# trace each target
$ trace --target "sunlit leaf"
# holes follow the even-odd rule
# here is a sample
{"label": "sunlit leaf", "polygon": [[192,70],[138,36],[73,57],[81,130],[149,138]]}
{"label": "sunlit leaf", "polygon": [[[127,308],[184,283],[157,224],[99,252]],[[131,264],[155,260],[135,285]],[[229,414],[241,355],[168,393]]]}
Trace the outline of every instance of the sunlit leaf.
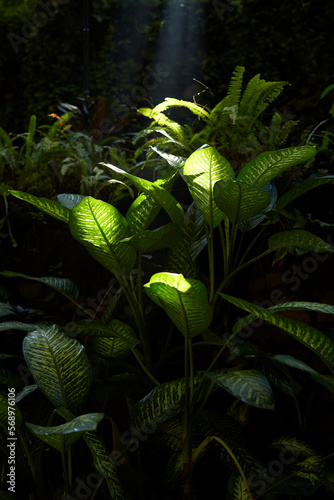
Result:
{"label": "sunlit leaf", "polygon": [[260,154],[246,165],[242,169],[238,176],[237,180],[246,182],[255,186],[262,187],[275,178],[281,173],[292,166],[303,163],[312,158],[316,155],[316,148],[309,145],[301,146],[266,152]]}
{"label": "sunlit leaf", "polygon": [[198,280],[190,279],[185,279],[182,274],[164,273],[157,273],[151,277],[150,282],[145,285],[145,290],[151,299],[161,307],[162,307],[183,335],[190,338],[200,334],[208,328],[212,319],[212,310],[208,303],[207,291],[204,284]]}
{"label": "sunlit leaf", "polygon": [[216,227],[224,217],[224,213],[220,210],[215,201],[214,196],[214,186],[217,181],[224,180],[235,179],[235,175],[232,167],[228,161],[213,147],[196,150],[187,160],[183,169],[183,173],[187,180],[188,186],[192,196],[197,206],[205,220],[212,228]]}
{"label": "sunlit leaf", "polygon": [[214,197],[218,206],[227,216],[232,223],[233,224],[237,224],[258,214],[269,205],[270,195],[268,192],[244,182],[232,180],[221,180],[216,183],[214,187]]}
{"label": "sunlit leaf", "polygon": [[86,197],[77,205],[72,209],[70,218],[69,227],[74,238],[84,245],[93,258],[109,270],[117,275],[121,275],[130,271],[135,263],[136,257],[136,251],[129,245],[119,242],[124,238],[130,236],[130,231],[126,220],[115,207],[109,204],[91,197]]}

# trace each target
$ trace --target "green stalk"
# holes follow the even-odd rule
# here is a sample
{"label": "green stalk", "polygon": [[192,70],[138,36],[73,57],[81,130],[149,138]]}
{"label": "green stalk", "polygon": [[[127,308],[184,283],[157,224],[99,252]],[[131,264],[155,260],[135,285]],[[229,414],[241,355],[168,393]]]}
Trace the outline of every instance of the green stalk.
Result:
{"label": "green stalk", "polygon": [[223,262],[224,276],[225,278],[227,271],[227,257],[226,246],[226,242],[221,223],[218,225],[220,235],[222,250],[223,258]]}
{"label": "green stalk", "polygon": [[24,435],[23,435],[21,430],[18,430],[18,434],[19,438],[24,450],[27,457],[28,462],[30,467],[33,480],[36,481],[36,472],[35,465],[32,458],[31,454],[26,442]]}
{"label": "green stalk", "polygon": [[214,252],[213,237],[213,233],[212,226],[209,226],[205,225],[207,241],[208,248],[209,268],[210,291],[209,294],[209,302],[210,304],[212,300],[214,295]]}
{"label": "green stalk", "polygon": [[254,238],[248,246],[247,249],[243,255],[239,262],[239,266],[241,265],[250,251],[254,245],[266,228],[266,226],[262,226],[264,227],[260,230],[258,232]]}
{"label": "green stalk", "polygon": [[7,226],[11,243],[14,248],[15,248],[18,246],[16,241],[12,233],[9,217],[8,203],[7,200],[6,195],[3,195],[5,207],[5,217],[7,224]]}
{"label": "green stalk", "polygon": [[189,362],[190,358],[189,353],[189,340],[187,335],[185,338],[185,354],[184,358],[185,374],[185,407],[184,414],[183,435],[182,439],[183,461],[183,500],[190,500],[191,496],[191,472],[192,474],[191,465],[191,424],[190,401],[190,388],[191,384],[189,379],[190,369]]}
{"label": "green stalk", "polygon": [[122,277],[117,277],[120,284],[124,294],[129,304],[133,314],[135,320],[139,335],[143,348],[144,355],[144,359],[146,366],[150,366],[150,351],[146,331],[146,329],[142,314],[136,301],[136,298],[132,291],[129,288],[123,275]]}
{"label": "green stalk", "polygon": [[246,477],[242,468],[239,462],[233,452],[225,442],[218,437],[213,435],[213,439],[220,443],[226,450],[229,453],[238,469],[243,480],[249,496],[250,500],[254,500]]}
{"label": "green stalk", "polygon": [[67,454],[68,456],[68,476],[69,488],[71,492],[72,486],[72,461],[71,446],[69,446]]}
{"label": "green stalk", "polygon": [[70,493],[68,477],[68,473],[67,469],[65,453],[65,436],[63,433],[61,436],[61,453],[62,463],[63,473],[65,485],[65,492],[63,493]]}
{"label": "green stalk", "polygon": [[256,262],[262,258],[268,255],[273,251],[272,249],[268,249],[268,250],[259,255],[243,264],[238,267],[231,272],[220,284],[216,291],[215,296],[212,302],[212,303],[213,310],[219,297],[219,292],[221,292],[227,284],[235,275],[248,266]]}
{"label": "green stalk", "polygon": [[137,294],[137,299],[140,312],[140,313],[142,317],[144,316],[143,312],[142,297],[142,252],[138,251],[138,256],[137,273],[138,271],[137,280],[137,289],[138,287]]}

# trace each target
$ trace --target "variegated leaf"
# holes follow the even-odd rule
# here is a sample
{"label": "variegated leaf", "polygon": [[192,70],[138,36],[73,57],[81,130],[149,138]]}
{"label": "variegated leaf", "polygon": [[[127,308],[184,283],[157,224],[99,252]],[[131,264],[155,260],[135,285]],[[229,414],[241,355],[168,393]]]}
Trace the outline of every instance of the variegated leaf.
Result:
{"label": "variegated leaf", "polygon": [[59,451],[66,450],[72,445],[86,432],[95,430],[99,422],[103,419],[104,415],[103,413],[92,413],[79,416],[70,421],[60,425],[51,427],[46,427],[30,423],[26,423],[27,427],[33,434],[46,443]]}
{"label": "variegated leaf", "polygon": [[85,432],[84,438],[91,452],[94,462],[94,466],[99,473],[106,479],[110,495],[111,500],[125,500],[124,493],[119,478],[116,465],[101,438],[94,432]]}
{"label": "variegated leaf", "polygon": [[208,303],[208,298],[207,291],[204,284],[198,280],[190,279],[186,280],[182,274],[164,273],[157,273],[151,277],[150,282],[144,286],[145,290],[151,299],[166,311],[168,315],[177,327],[185,337],[190,338],[200,334],[208,328],[212,319],[212,310]]}
{"label": "variegated leaf", "polygon": [[66,207],[58,203],[42,197],[36,197],[30,194],[21,191],[11,190],[10,193],[17,198],[27,202],[34,206],[38,208],[47,214],[55,218],[65,222],[69,221],[70,210]]}
{"label": "variegated leaf", "polygon": [[92,372],[90,364],[83,345],[76,340],[68,337],[54,324],[52,327],[31,332],[23,339],[23,353],[29,369],[33,376],[35,381],[39,388],[49,400],[58,408],[63,406],[70,409],[77,407],[84,399],[88,393],[90,388],[92,377]]}
{"label": "variegated leaf", "polygon": [[128,273],[134,265],[136,258],[136,251],[129,245],[119,242],[124,238],[130,236],[130,230],[127,222],[117,209],[109,204],[91,197],[86,197],[77,205],[72,209],[69,224],[70,230],[75,239],[84,245],[93,258],[116,275],[120,275]]}
{"label": "variegated leaf", "polygon": [[250,405],[258,408],[274,410],[274,396],[267,378],[259,370],[250,370],[234,371],[213,372],[206,373],[207,377],[215,382],[219,386],[225,389],[231,394],[242,401]]}
{"label": "variegated leaf", "polygon": [[228,161],[213,147],[209,147],[195,151],[188,159],[184,166],[183,173],[187,180],[188,186],[192,196],[199,210],[207,223],[213,228],[217,226],[224,218],[224,214],[217,205],[214,198],[214,186],[217,181],[224,180],[235,179],[234,170]]}

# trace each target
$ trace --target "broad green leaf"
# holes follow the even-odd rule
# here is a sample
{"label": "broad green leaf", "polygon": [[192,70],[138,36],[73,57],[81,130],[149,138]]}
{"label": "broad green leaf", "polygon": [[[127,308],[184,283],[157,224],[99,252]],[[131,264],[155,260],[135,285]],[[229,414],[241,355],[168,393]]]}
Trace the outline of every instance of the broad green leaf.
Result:
{"label": "broad green leaf", "polygon": [[[7,434],[12,437],[16,437],[19,430],[22,424],[23,418],[21,412],[19,408],[16,404],[12,405],[9,401],[8,396],[4,396],[3,394],[0,394],[0,425]],[[12,419],[13,419],[15,430],[8,429],[12,426]],[[14,415],[10,415],[10,412],[14,412]],[[10,401],[14,401],[15,404],[15,400],[10,399]],[[14,432],[14,434],[10,433]]]}
{"label": "broad green leaf", "polygon": [[292,301],[290,302],[282,303],[271,307],[266,310],[276,312],[284,310],[306,310],[314,312],[318,312],[328,314],[334,314],[334,306],[329,304],[315,302],[303,301]]}
{"label": "broad green leaf", "polygon": [[39,282],[48,286],[61,293],[71,301],[76,301],[79,295],[79,291],[78,288],[72,280],[66,278],[48,277],[32,277],[21,273],[9,271],[1,271],[0,274],[6,277],[19,277]]}
{"label": "broad green leaf", "polygon": [[90,346],[90,349],[93,355],[98,357],[104,363],[108,362],[112,359],[118,359],[127,355],[139,342],[133,329],[128,325],[118,320],[112,320],[108,326],[110,333],[108,336],[94,336]]}
{"label": "broad green leaf", "polygon": [[282,195],[278,200],[275,206],[275,210],[279,212],[292,202],[294,200],[305,193],[319,186],[330,183],[334,183],[334,176],[324,176],[326,177],[310,178],[305,180],[295,186]]}
{"label": "broad green leaf", "polygon": [[55,218],[65,222],[69,221],[70,210],[66,207],[56,202],[47,199],[43,197],[36,197],[28,193],[22,192],[23,191],[10,190],[11,194],[21,200],[25,201],[38,208],[47,214]]}
{"label": "broad green leaf", "polygon": [[237,179],[258,187],[263,187],[264,185],[272,180],[285,170],[295,165],[306,162],[316,155],[316,148],[309,145],[287,148],[282,150],[266,152],[260,154],[243,167]]}
{"label": "broad green leaf", "polygon": [[329,375],[324,375],[320,374],[315,370],[302,361],[298,360],[291,356],[287,355],[275,355],[272,359],[290,367],[306,372],[310,374],[313,380],[325,387],[333,393],[334,393],[334,377]]}
{"label": "broad green leaf", "polygon": [[103,419],[104,415],[103,413],[92,413],[79,416],[64,424],[51,427],[46,427],[30,423],[26,423],[27,427],[33,434],[46,443],[59,451],[66,450],[72,445],[86,432],[95,430],[99,422]]}
{"label": "broad green leaf", "polygon": [[111,321],[108,325],[97,319],[92,320],[94,321],[88,320],[87,322],[86,320],[75,322],[74,324],[79,333],[90,336],[95,337],[106,337],[115,338],[122,342],[130,347],[137,345],[139,341],[135,335],[134,330],[130,326],[123,322],[115,319]]}
{"label": "broad green leaf", "polygon": [[222,387],[234,396],[244,402],[250,405],[258,408],[274,410],[274,397],[269,383],[266,377],[258,370],[243,370],[243,371],[217,372],[206,373],[206,376],[215,382],[218,386]]}
{"label": "broad green leaf", "polygon": [[[145,193],[141,193],[132,203],[126,213],[126,219],[130,227],[132,234],[139,233],[147,229],[157,216],[162,207],[159,201]],[[175,169],[165,177],[156,180],[154,184],[163,188],[169,191],[172,189],[178,174],[178,169]]]}
{"label": "broad green leaf", "polygon": [[117,466],[114,461],[111,453],[110,453],[101,439],[95,432],[91,432],[87,431],[83,436],[91,452],[94,462],[94,466],[101,475],[103,477],[107,480],[107,484],[109,491],[111,500],[125,500],[124,493],[117,472]]}
{"label": "broad green leaf", "polygon": [[197,257],[202,250],[207,245],[207,240],[205,232],[205,222],[203,217],[196,206],[194,201],[188,208],[185,214],[184,223],[182,230],[182,240],[173,248],[172,248],[167,260],[166,267],[169,271],[176,273],[182,273],[185,278],[191,278],[197,275],[195,263]]}
{"label": "broad green leaf", "polygon": [[227,216],[232,223],[233,224],[237,224],[258,214],[267,207],[270,201],[270,194],[267,192],[257,187],[241,181],[229,180],[221,180],[216,183],[214,187],[214,195],[215,201],[218,206]]}
{"label": "broad green leaf", "polygon": [[162,226],[157,229],[153,230],[147,230],[141,233],[135,234],[127,238],[122,239],[121,242],[127,243],[133,246],[137,250],[144,253],[158,250],[169,247],[174,247],[180,239],[182,235],[181,228],[172,223]]}
{"label": "broad green leaf", "polygon": [[131,420],[135,427],[141,427],[142,423],[143,423],[152,429],[156,425],[170,419],[183,410],[185,391],[185,379],[183,378],[161,384],[155,388],[142,399],[134,405],[132,409]]}
{"label": "broad green leaf", "polygon": [[213,147],[208,147],[196,151],[188,158],[184,166],[183,173],[186,178],[190,192],[198,208],[209,226],[213,228],[217,226],[225,216],[221,211],[215,201],[213,192],[215,183],[220,180],[224,180],[235,179],[235,175],[232,167],[228,161]]}
{"label": "broad green leaf", "polygon": [[8,321],[6,322],[0,323],[0,331],[15,330],[30,331],[35,330],[41,327],[41,325],[36,324],[20,323],[22,322],[12,321]]}
{"label": "broad green leaf", "polygon": [[161,307],[163,308],[173,322],[185,337],[190,338],[195,336],[205,331],[210,325],[212,318],[212,310],[208,303],[207,291],[204,284],[198,280],[190,279],[186,280],[182,274],[164,273],[157,273],[151,277],[150,282],[144,285],[145,290],[150,298]]}
{"label": "broad green leaf", "polygon": [[[238,307],[239,307],[252,314],[251,318],[262,318],[267,322],[287,332],[294,338],[317,354],[329,367],[334,372],[334,342],[328,338],[325,334],[315,328],[295,320],[289,319],[258,306],[238,298],[232,297],[228,295],[220,293],[223,298],[224,299]],[[233,333],[237,333],[245,325],[248,318],[246,318],[246,321],[238,321],[233,329]]]}
{"label": "broad green leaf", "polygon": [[178,452],[182,451],[183,420],[181,415],[179,415],[174,418],[169,419],[159,424],[154,435],[158,442],[159,448],[167,448],[169,451]]}
{"label": "broad green leaf", "polygon": [[49,400],[53,404],[58,408],[63,406],[70,409],[77,407],[85,398],[89,392],[92,379],[92,372],[90,364],[84,348],[77,340],[67,337],[55,324],[47,329],[30,332],[23,340],[23,352],[27,365],[33,376],[35,381],[39,388]]}
{"label": "broad green leaf", "polygon": [[320,238],[307,231],[303,230],[292,230],[290,231],[283,231],[275,234],[270,237],[268,241],[269,249],[273,250],[298,248],[304,251],[321,252],[333,252],[334,248]]}
{"label": "broad green leaf", "polygon": [[243,221],[239,224],[239,228],[242,232],[246,232],[251,230],[257,226],[266,218],[266,214],[274,209],[275,204],[277,200],[277,190],[275,184],[271,183],[267,183],[266,185],[261,188],[261,189],[269,194],[269,204],[259,213]]}
{"label": "broad green leaf", "polygon": [[140,178],[130,174],[115,166],[110,164],[102,164],[105,166],[116,172],[125,176],[130,179],[137,189],[144,192],[152,197],[159,205],[165,209],[174,224],[181,226],[183,223],[184,214],[181,206],[174,197],[174,196],[165,189],[156,183]]}
{"label": "broad green leaf", "polygon": [[119,241],[131,234],[126,220],[115,207],[107,203],[90,197],[86,197],[77,205],[72,209],[69,224],[70,230],[75,239],[76,239],[85,246],[94,259],[116,275],[120,275],[128,273],[134,265],[136,258],[136,251],[129,245]]}

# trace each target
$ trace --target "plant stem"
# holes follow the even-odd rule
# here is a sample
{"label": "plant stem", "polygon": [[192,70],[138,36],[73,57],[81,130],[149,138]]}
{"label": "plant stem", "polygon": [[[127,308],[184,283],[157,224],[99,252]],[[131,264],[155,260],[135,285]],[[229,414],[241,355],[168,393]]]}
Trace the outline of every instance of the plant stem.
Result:
{"label": "plant stem", "polygon": [[62,464],[64,480],[65,485],[65,489],[64,493],[70,493],[68,477],[68,473],[66,464],[65,449],[65,435],[63,434],[61,434],[61,452]]}
{"label": "plant stem", "polygon": [[183,459],[183,500],[190,500],[191,496],[191,475],[192,471],[191,456],[191,424],[190,401],[190,391],[191,383],[189,379],[189,373],[190,375],[192,370],[189,365],[190,358],[189,345],[190,340],[187,335],[185,338],[185,354],[184,358],[185,374],[185,407],[184,414],[183,435],[182,439]]}
{"label": "plant stem", "polygon": [[212,303],[213,310],[219,297],[218,295],[224,288],[227,284],[235,275],[248,266],[256,262],[267,255],[268,255],[273,251],[272,249],[268,249],[268,250],[241,265],[232,271],[220,284],[216,291],[215,296],[212,302]]}
{"label": "plant stem", "polygon": [[138,330],[139,335],[143,348],[144,359],[146,366],[150,366],[150,351],[147,337],[145,324],[141,312],[139,308],[132,290],[129,289],[128,285],[124,276],[117,278],[120,284],[124,294],[129,304],[133,314]]}
{"label": "plant stem", "polygon": [[235,456],[233,452],[223,440],[216,436],[213,436],[213,439],[220,443],[226,450],[229,453],[238,469],[243,480],[249,496],[250,500],[254,500],[251,492],[250,489],[247,479],[239,462]]}
{"label": "plant stem", "polygon": [[210,304],[212,300],[214,295],[214,252],[213,237],[213,233],[212,226],[208,226],[206,223],[205,227],[206,231],[208,249],[209,265],[209,275],[210,285],[209,298],[209,302]]}

